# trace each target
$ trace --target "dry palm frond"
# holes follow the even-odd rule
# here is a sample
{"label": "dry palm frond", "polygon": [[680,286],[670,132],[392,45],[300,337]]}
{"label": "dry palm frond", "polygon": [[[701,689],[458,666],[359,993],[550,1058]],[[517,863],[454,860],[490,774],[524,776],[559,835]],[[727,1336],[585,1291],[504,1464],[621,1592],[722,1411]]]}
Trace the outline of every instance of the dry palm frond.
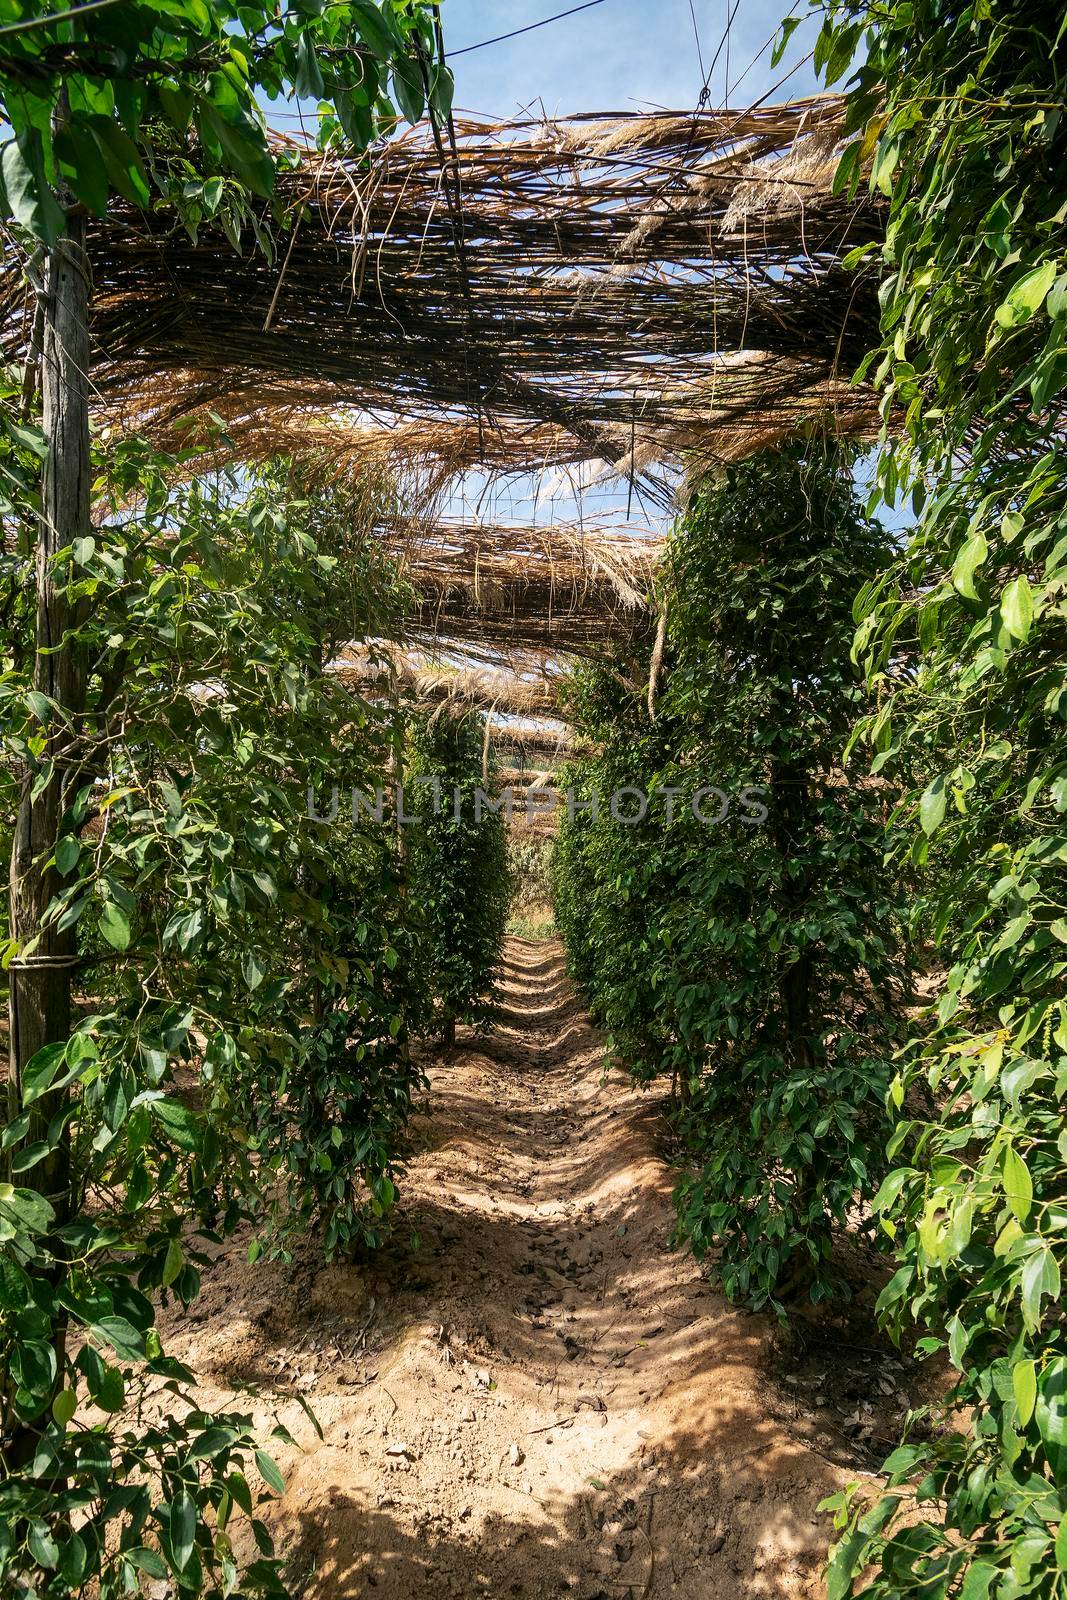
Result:
{"label": "dry palm frond", "polygon": [[[733,455],[816,416],[843,431],[864,430],[876,421],[870,396],[843,383],[878,325],[873,285],[840,265],[861,221],[867,238],[880,231],[878,211],[834,195],[828,180],[842,127],[842,100],[824,96],[783,106],[656,115],[576,117],[565,121],[459,125],[457,156],[467,268],[461,270],[432,137],[420,128],[356,161],[292,146],[300,164],[279,174],[275,212],[258,218],[261,231],[288,217],[273,263],[249,243],[243,256],[206,226],[197,245],[165,209],[146,214],[121,203],[89,229],[89,255],[94,284],[94,380],[107,416],[167,434],[179,419],[210,407],[225,419],[238,450],[320,447],[343,435],[338,471],[370,453],[395,465],[410,443],[408,459],[444,472],[477,460],[496,470],[592,458],[643,476],[642,490],[667,505],[671,490],[651,469],[691,451]],[[30,298],[14,251],[0,279],[0,313],[9,357],[27,347]],[[741,350],[753,359],[737,367],[723,359]]]}
{"label": "dry palm frond", "polygon": [[483,666],[435,661],[402,646],[394,650],[388,667],[383,669],[379,658],[382,651],[350,650],[331,668],[341,680],[362,693],[399,695],[425,706],[448,706],[522,718],[559,717],[556,692],[545,658],[534,655],[524,660],[499,657],[495,665]]}
{"label": "dry palm frond", "polygon": [[418,598],[407,628],[412,639],[463,639],[495,645],[567,648],[584,652],[596,648],[610,637],[637,632],[648,626],[647,596],[663,542],[646,531],[623,528],[593,531],[566,524],[537,527],[513,525],[410,521],[402,525],[392,546]]}

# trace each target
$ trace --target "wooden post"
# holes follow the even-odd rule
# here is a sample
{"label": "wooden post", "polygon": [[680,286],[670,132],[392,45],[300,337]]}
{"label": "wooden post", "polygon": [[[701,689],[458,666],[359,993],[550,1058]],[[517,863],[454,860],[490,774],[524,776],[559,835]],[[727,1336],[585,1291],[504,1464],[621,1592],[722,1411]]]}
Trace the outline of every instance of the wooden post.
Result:
{"label": "wooden post", "polygon": [[[20,952],[11,966],[10,1091],[13,1113],[20,1107],[24,1067],[44,1045],[66,1039],[70,1033],[72,968],[77,948],[74,930],[41,929],[42,917],[59,884],[55,869],[44,869],[56,846],[60,821],[77,778],[72,763],[85,689],[82,653],[67,637],[76,620],[65,579],[57,580],[51,567],[55,554],[90,532],[90,444],[88,398],[90,289],[83,216],[69,215],[66,234],[50,249],[45,268],[41,350],[43,430],[49,448],[43,471],[35,576],[37,593],[34,687],[54,703],[41,765],[52,764],[50,778],[34,796],[36,772],[24,770],[10,863],[10,932],[23,948],[41,933],[33,951],[24,961]],[[69,1207],[69,1171],[65,1144],[61,1141],[51,1155],[29,1170],[22,1181],[48,1197],[63,1222]],[[28,1141],[40,1138],[62,1103],[63,1091],[36,1101]]]}

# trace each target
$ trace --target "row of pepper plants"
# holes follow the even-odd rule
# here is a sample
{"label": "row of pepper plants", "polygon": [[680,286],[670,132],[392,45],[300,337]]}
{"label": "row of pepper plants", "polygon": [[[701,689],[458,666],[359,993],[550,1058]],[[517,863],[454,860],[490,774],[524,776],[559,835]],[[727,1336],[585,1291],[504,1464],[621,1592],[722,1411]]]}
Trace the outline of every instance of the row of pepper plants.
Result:
{"label": "row of pepper plants", "polygon": [[[699,483],[673,537],[659,597],[666,619],[661,649],[643,646],[574,679],[574,715],[600,751],[571,774],[586,798],[626,783],[674,796],[672,813],[635,827],[583,810],[564,828],[557,868],[557,907],[574,969],[634,1072],[673,1074],[686,1157],[678,1225],[735,1298],[787,1312],[795,1295],[835,1292],[833,1227],[859,1223],[893,1258],[877,1308],[885,1329],[952,1373],[942,1402],[887,1460],[882,1493],[852,1490],[831,1502],[840,1534],[827,1573],[829,1600],[1010,1600],[1067,1595],[1067,1356],[1061,1298],[1067,1231],[1067,1002],[1067,828],[1067,486],[1063,450],[1067,285],[1062,11],[920,0],[822,0],[816,65],[830,85],[847,78],[847,133],[834,187],[847,195],[867,181],[882,204],[878,237],[857,244],[846,265],[878,281],[881,338],[856,375],[880,393],[883,425],[867,507],[835,505],[824,489],[826,446],[812,438]],[[768,815],[757,829],[735,811],[710,830],[693,818],[687,801],[703,785],[730,795],[761,783]],[[917,1004],[918,974],[933,982],[933,1003]],[[869,519],[900,525],[891,541]]]}
{"label": "row of pepper plants", "polygon": [[[383,483],[347,491],[283,462],[211,477],[140,439],[93,434],[87,226],[117,194],[216,248],[275,252],[294,223],[272,200],[280,149],[269,141],[263,105],[292,93],[319,103],[319,142],[359,150],[402,118],[447,114],[451,91],[434,7],[400,0],[275,4],[167,0],[49,10],[8,0],[0,8],[0,206],[39,311],[25,362],[2,375],[0,461],[4,545],[0,565],[0,827],[12,864],[3,950],[12,1025],[0,1205],[0,1590],[25,1599],[131,1595],[163,1581],[188,1597],[284,1592],[283,1569],[259,1506],[283,1479],[249,1412],[204,1413],[190,1372],[164,1352],[155,1322],[159,1304],[195,1300],[208,1246],[244,1229],[251,1259],[307,1246],[329,1255],[374,1247],[389,1226],[403,1126],[422,1077],[413,1043],[445,1003],[468,1016],[479,999],[443,968],[425,930],[441,878],[432,839],[409,849],[399,827],[347,808],[350,791],[372,794],[422,759],[407,706],[348,692],[328,669],[341,642],[397,637],[408,591],[367,536],[374,516],[394,510]],[[457,916],[481,885],[452,874]],[[347,799],[333,819],[320,802],[335,786]],[[471,961],[478,981],[492,965],[492,950]]]}

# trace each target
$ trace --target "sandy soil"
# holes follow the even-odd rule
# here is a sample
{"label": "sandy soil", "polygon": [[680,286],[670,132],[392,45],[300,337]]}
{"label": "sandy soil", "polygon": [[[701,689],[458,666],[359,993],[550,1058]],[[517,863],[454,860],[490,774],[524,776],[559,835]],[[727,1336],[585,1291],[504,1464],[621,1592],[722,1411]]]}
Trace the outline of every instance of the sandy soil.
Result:
{"label": "sandy soil", "polygon": [[[274,1407],[303,1447],[279,1451],[288,1490],[268,1513],[296,1593],[322,1600],[374,1595],[384,1600],[575,1595],[584,1600],[725,1600],[743,1596],[817,1597],[829,1527],[816,1502],[858,1474],[773,1375],[774,1326],[726,1305],[685,1253],[669,1251],[671,1176],[661,1157],[656,1099],[603,1070],[603,1047],[568,985],[558,944],[510,939],[502,969],[500,1022],[486,1040],[468,1039],[433,1067],[428,1114],[419,1120],[404,1189],[403,1222],[420,1236],[413,1249],[405,1237],[367,1269],[313,1260],[248,1266],[234,1244],[205,1276],[205,1292],[187,1317],[165,1316],[166,1346],[204,1376],[203,1402],[232,1403],[235,1386],[255,1382],[262,1417]],[[320,1442],[295,1396],[304,1394],[323,1426]]]}

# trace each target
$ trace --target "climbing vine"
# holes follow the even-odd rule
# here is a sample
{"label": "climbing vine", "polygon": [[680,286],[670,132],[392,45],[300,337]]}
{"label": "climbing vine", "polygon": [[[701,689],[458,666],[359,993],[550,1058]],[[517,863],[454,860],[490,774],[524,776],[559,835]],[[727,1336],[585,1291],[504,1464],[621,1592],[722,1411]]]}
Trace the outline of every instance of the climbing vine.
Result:
{"label": "climbing vine", "polygon": [[[1061,1596],[1067,1583],[1067,1352],[1059,1304],[1067,1236],[1067,1139],[1062,1131],[1067,1072],[1067,939],[1062,877],[1067,856],[1067,489],[1062,450],[1067,353],[1067,305],[1063,13],[1018,5],[893,4],[875,9],[845,1],[828,5],[817,52],[830,80],[844,75],[864,48],[849,94],[850,141],[838,173],[838,188],[856,185],[864,172],[889,206],[882,260],[882,341],[862,369],[881,390],[884,428],[876,492],[889,505],[909,496],[916,524],[901,559],[859,594],[855,651],[879,704],[854,733],[874,769],[908,786],[898,814],[923,891],[915,921],[935,939],[947,972],[936,1006],[903,1055],[889,1097],[898,1120],[877,1208],[900,1261],[879,1308],[895,1335],[914,1322],[925,1328],[921,1349],[945,1352],[955,1373],[943,1432],[931,1444],[906,1441],[888,1462],[889,1489],[876,1506],[838,1504],[843,1534],[829,1571],[832,1596]],[[914,1088],[923,1085],[935,1111],[916,1116]]]}
{"label": "climbing vine", "polygon": [[479,717],[437,712],[414,717],[411,725],[406,766],[405,804],[412,820],[408,843],[412,892],[426,921],[422,949],[437,1020],[447,1043],[454,1043],[456,1021],[484,1021],[495,968],[500,955],[510,895],[505,814],[499,807],[495,771],[484,762],[485,731]]}
{"label": "climbing vine", "polygon": [[[713,1266],[731,1297],[778,1308],[801,1289],[816,1301],[843,1285],[832,1260],[832,1231],[856,1199],[877,1188],[887,1126],[882,1106],[904,991],[900,882],[883,869],[886,787],[844,773],[839,755],[864,693],[849,659],[852,593],[885,559],[885,536],[860,513],[845,457],[814,441],[755,456],[698,487],[667,548],[659,599],[669,618],[657,697],[646,690],[650,655],[583,675],[573,702],[580,728],[603,749],[576,774],[583,799],[599,795],[599,815],[584,807],[562,831],[557,905],[575,973],[588,988],[623,1060],[642,1077],[670,1073],[681,1092],[677,1123],[690,1157],[678,1192],[680,1232]],[[634,826],[632,799],[621,809],[607,803],[627,786],[650,795],[647,814]]]}
{"label": "climbing vine", "polygon": [[[414,954],[419,919],[397,886],[404,874],[392,830],[309,814],[308,795],[343,783],[374,787],[402,735],[391,709],[354,699],[325,668],[339,641],[393,630],[407,590],[373,545],[340,537],[352,514],[298,488],[286,470],[175,487],[182,463],[128,440],[110,455],[93,536],[64,553],[61,576],[80,621],[72,645],[88,662],[83,714],[67,748],[66,799],[50,861],[56,887],[43,921],[74,931],[78,1002],[69,1036],[39,1050],[10,1091],[0,1201],[0,1401],[7,1473],[0,1487],[0,1571],[6,1584],[57,1597],[97,1583],[106,1596],[170,1574],[184,1592],[229,1592],[237,1577],[226,1524],[232,1510],[253,1514],[260,1555],[242,1574],[246,1593],[279,1589],[278,1567],[245,1468],[273,1489],[282,1481],[245,1414],[201,1414],[187,1390],[194,1376],[163,1352],[154,1322],[158,1298],[190,1304],[199,1292],[204,1243],[252,1223],[252,1256],[311,1231],[327,1254],[378,1241],[393,1203],[397,1142],[418,1078],[405,1042],[427,1011]],[[0,723],[7,752],[42,769],[51,707],[31,684],[30,609],[15,605],[0,693]],[[7,837],[19,803],[19,767],[8,760],[0,787]],[[130,1420],[152,1386],[169,1395],[165,1410],[141,1427]],[[6,937],[4,966],[32,959],[33,947]],[[13,597],[23,593],[18,553],[8,552]]]}

